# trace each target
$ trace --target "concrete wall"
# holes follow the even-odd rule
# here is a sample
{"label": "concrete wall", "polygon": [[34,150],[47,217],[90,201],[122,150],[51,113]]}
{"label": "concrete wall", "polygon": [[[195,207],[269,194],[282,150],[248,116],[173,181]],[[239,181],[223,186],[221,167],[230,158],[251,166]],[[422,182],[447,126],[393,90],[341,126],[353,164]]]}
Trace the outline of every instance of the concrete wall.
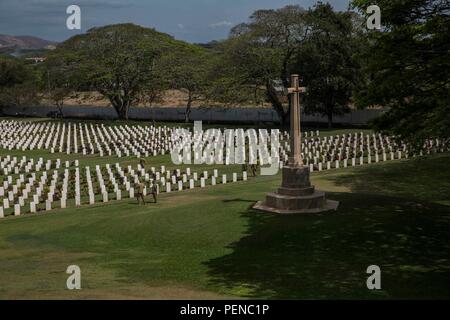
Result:
{"label": "concrete wall", "polygon": [[[205,122],[218,123],[222,122],[233,123],[279,122],[279,120],[275,111],[271,109],[255,108],[193,108],[191,114],[191,120],[201,120]],[[131,108],[129,114],[130,119],[139,120],[172,121],[180,122],[184,121],[184,108],[165,108],[154,107],[150,108]],[[65,106],[63,110],[65,118],[108,119],[118,119],[115,110],[111,107],[79,106]],[[335,116],[332,123],[339,124],[362,125],[379,116],[385,110],[356,110],[342,116]],[[34,107],[6,107],[2,110],[5,116],[47,117],[52,112],[56,112],[57,108],[50,106],[38,106]],[[327,118],[319,115],[302,115],[302,122],[323,123],[327,123]]]}

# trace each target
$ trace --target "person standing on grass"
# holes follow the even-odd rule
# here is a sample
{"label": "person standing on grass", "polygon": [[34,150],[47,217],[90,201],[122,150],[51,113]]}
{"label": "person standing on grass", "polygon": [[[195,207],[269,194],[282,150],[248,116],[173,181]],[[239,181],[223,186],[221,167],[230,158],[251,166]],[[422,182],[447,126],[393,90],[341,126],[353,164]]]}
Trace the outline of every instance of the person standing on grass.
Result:
{"label": "person standing on grass", "polygon": [[152,181],[151,192],[155,203],[157,203],[158,187],[158,183],[156,178],[156,174],[154,172],[152,175]]}
{"label": "person standing on grass", "polygon": [[146,162],[145,159],[140,159],[140,163],[141,167],[145,169]]}
{"label": "person standing on grass", "polygon": [[144,183],[140,182],[139,182],[137,186],[137,191],[136,195],[138,203],[138,204],[140,203],[140,199],[142,199],[143,204],[145,205],[144,193],[144,189],[145,187]]}

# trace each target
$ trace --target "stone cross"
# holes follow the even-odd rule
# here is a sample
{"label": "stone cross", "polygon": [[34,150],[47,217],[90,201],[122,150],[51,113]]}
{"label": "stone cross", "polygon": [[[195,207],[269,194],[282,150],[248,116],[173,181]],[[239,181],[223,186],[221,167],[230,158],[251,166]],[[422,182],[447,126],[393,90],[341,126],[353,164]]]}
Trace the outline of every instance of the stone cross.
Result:
{"label": "stone cross", "polygon": [[299,75],[293,74],[291,77],[291,87],[286,90],[290,96],[291,101],[290,118],[290,139],[291,137],[290,145],[291,153],[289,159],[289,165],[303,167],[303,160],[301,154],[301,136],[300,113],[300,93],[306,93],[306,87],[299,87]]}

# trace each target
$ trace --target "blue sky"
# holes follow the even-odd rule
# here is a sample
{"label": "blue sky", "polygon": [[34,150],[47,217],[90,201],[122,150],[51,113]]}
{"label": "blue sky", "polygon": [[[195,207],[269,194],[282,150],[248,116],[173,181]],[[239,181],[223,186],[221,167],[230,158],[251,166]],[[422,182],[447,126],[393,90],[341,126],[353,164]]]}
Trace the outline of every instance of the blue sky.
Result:
{"label": "blue sky", "polygon": [[[191,42],[205,42],[226,38],[231,27],[247,20],[250,14],[257,9],[279,8],[289,4],[298,4],[305,8],[315,5],[316,0],[145,0],[132,0],[126,1],[111,0],[0,0],[0,34],[37,36],[48,40],[61,41],[80,32],[75,30],[67,30],[66,25],[66,7],[74,3],[82,8],[82,33],[92,27],[109,24],[129,22],[156,29],[170,34],[179,39]],[[329,0],[335,9],[344,10],[348,7],[348,0]]]}

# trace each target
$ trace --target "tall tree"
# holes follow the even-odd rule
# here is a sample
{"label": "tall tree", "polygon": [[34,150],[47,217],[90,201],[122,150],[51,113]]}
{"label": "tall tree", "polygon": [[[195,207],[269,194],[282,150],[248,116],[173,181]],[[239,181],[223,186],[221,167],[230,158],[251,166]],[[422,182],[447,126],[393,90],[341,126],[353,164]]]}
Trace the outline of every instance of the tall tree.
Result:
{"label": "tall tree", "polygon": [[82,82],[80,79],[81,75],[78,66],[78,58],[75,53],[67,50],[60,49],[58,52],[50,53],[45,61],[40,68],[42,75],[41,89],[44,97],[57,107],[60,116],[63,117],[63,108],[66,98],[71,97],[75,97],[77,94],[77,90]]}
{"label": "tall tree", "polygon": [[201,48],[196,46],[186,46],[185,48],[175,51],[171,54],[165,55],[163,64],[171,88],[180,90],[186,93],[187,97],[186,99],[185,120],[186,123],[190,122],[190,117],[192,105],[194,101],[202,100],[206,99],[207,90],[210,85],[209,75],[211,74],[211,65],[212,53],[207,52]]}
{"label": "tall tree", "polygon": [[263,89],[267,99],[277,113],[283,126],[287,123],[289,112],[289,107],[285,107],[282,100],[273,85],[273,80],[281,80],[284,86],[288,87],[289,75],[292,71],[292,60],[299,47],[307,38],[310,31],[305,15],[306,11],[300,7],[291,5],[280,9],[272,10],[258,10],[251,15],[249,22],[238,25],[232,29],[229,40],[225,45],[225,56],[233,71],[234,77],[241,86],[250,86],[257,89]]}
{"label": "tall tree", "polygon": [[381,17],[382,29],[368,32],[369,44],[365,56],[370,79],[367,89],[361,92],[358,100],[361,105],[366,106],[377,104],[386,106],[391,109],[375,123],[377,129],[393,134],[416,144],[421,144],[424,139],[435,137],[448,138],[450,123],[449,101],[450,93],[450,78],[449,74],[450,66],[450,9],[446,0],[354,0],[351,5],[365,14],[367,6],[375,4],[381,8]]}
{"label": "tall tree", "polygon": [[155,75],[156,64],[163,53],[170,50],[175,50],[179,46],[184,46],[181,42],[175,40],[170,36],[156,31],[131,24],[119,24],[90,29],[86,34],[76,36],[68,40],[61,46],[63,50],[71,50],[79,55],[78,68],[83,71],[85,81],[90,85],[92,89],[97,91],[107,98],[115,109],[120,119],[128,119],[129,109],[132,104],[142,97],[142,93],[149,88]]}
{"label": "tall tree", "polygon": [[361,39],[359,30],[354,29],[359,26],[354,24],[355,18],[352,12],[335,12],[330,4],[319,3],[313,8],[308,11],[308,18],[311,28],[309,36],[295,54],[296,58],[295,68],[302,77],[303,83],[308,89],[303,102],[306,113],[318,113],[327,117],[328,121],[328,127],[332,127],[333,116],[343,114],[349,111],[349,105],[351,98],[361,79],[361,73],[358,60],[355,56],[360,49]]}
{"label": "tall tree", "polygon": [[33,66],[28,65],[22,60],[12,57],[0,56],[0,108],[7,106],[21,106],[35,104],[39,103],[40,98],[39,95],[39,80],[40,82],[39,74]]}

